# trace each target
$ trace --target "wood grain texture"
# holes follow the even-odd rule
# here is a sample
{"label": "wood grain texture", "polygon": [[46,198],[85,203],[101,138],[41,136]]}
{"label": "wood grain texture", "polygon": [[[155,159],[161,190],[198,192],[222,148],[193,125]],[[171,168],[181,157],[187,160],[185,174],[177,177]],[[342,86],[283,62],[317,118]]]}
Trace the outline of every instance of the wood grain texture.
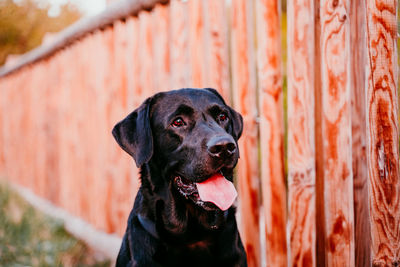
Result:
{"label": "wood grain texture", "polygon": [[295,0],[288,3],[288,103],[288,181],[290,248],[289,266],[316,266],[316,237],[315,168],[315,118],[314,111],[315,103],[314,74],[315,68],[314,55],[315,51],[314,32],[314,1],[308,0]]}
{"label": "wood grain texture", "polygon": [[351,89],[352,87],[351,95],[352,111],[351,115],[352,119],[352,156],[354,203],[354,210],[355,230],[354,234],[355,244],[355,266],[363,267],[364,266],[371,266],[370,246],[370,230],[368,199],[368,178],[366,154],[366,105],[365,101],[366,97],[366,74],[365,76],[367,55],[365,34],[366,28],[366,18],[365,1],[351,1],[350,23],[351,25]]}
{"label": "wood grain texture", "polygon": [[265,221],[266,264],[269,266],[287,266],[286,229],[287,212],[286,209],[286,191],[284,173],[283,122],[283,99],[282,86],[283,82],[282,73],[280,18],[280,8],[279,1],[259,0],[255,5],[257,34],[257,53],[258,75],[260,119],[261,174],[263,205]]}
{"label": "wood grain texture", "polygon": [[400,262],[400,194],[399,159],[398,98],[398,73],[396,40],[397,34],[397,0],[367,0],[366,4],[367,12],[367,39],[368,49],[367,76],[368,80],[367,101],[367,129],[368,147],[367,151],[369,183],[369,199],[371,222],[371,230],[372,266],[398,266]]}
{"label": "wood grain texture", "polygon": [[240,198],[239,208],[241,220],[239,224],[241,234],[247,254],[248,266],[260,266],[261,262],[260,239],[259,223],[260,217],[259,211],[260,207],[259,197],[260,177],[258,159],[258,126],[256,122],[257,111],[256,88],[256,81],[254,59],[253,26],[252,22],[253,14],[253,7],[250,1],[242,0],[232,1],[231,20],[232,77],[233,97],[234,108],[243,115],[244,127],[242,136],[239,142],[241,159],[238,164],[238,182]]}
{"label": "wood grain texture", "polygon": [[325,237],[325,263],[329,266],[354,266],[354,218],[351,141],[351,107],[350,74],[350,23],[349,19],[350,1],[325,0],[320,2],[321,30],[321,61],[322,101],[322,114],[323,164],[324,194]]}

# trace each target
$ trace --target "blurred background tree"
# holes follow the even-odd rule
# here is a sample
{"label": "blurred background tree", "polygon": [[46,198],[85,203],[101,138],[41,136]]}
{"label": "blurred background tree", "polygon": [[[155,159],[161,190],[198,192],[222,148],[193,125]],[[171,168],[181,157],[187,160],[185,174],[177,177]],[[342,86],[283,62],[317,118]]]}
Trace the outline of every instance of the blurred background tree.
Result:
{"label": "blurred background tree", "polygon": [[0,0],[0,65],[4,64],[8,55],[21,54],[26,52],[40,45],[45,34],[57,32],[68,26],[78,20],[82,15],[76,7],[70,4],[66,4],[61,7],[58,16],[49,16],[50,5],[44,1],[39,2],[34,0]]}

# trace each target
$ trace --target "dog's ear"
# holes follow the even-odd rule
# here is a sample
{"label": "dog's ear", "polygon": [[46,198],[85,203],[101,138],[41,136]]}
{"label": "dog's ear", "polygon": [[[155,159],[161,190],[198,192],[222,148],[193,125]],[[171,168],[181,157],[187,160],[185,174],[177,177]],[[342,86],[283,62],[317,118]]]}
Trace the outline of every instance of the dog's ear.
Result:
{"label": "dog's ear", "polygon": [[243,129],[243,119],[241,115],[233,109],[232,108],[228,106],[229,110],[231,114],[231,120],[234,137],[235,137],[237,141],[240,137],[241,137]]}
{"label": "dog's ear", "polygon": [[124,150],[133,157],[136,163],[137,167],[141,167],[142,165],[150,160],[153,154],[153,142],[152,131],[150,121],[150,109],[152,98],[148,98],[143,104],[124,119],[115,125],[112,131],[113,136],[122,149]]}
{"label": "dog's ear", "polygon": [[204,88],[207,90],[213,93],[221,99],[225,105],[229,108],[231,120],[231,124],[233,130],[233,134],[237,141],[239,139],[242,133],[243,129],[243,119],[241,115],[232,108],[227,105],[222,97],[218,92],[218,91],[212,88]]}

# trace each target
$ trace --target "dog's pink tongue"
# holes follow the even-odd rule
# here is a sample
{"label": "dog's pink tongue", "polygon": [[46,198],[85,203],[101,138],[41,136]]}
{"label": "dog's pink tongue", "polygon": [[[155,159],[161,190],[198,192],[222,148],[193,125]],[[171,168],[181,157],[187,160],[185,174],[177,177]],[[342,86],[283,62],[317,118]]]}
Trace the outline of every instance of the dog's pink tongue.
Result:
{"label": "dog's pink tongue", "polygon": [[205,202],[212,202],[222,210],[226,210],[232,205],[234,201],[237,196],[237,192],[232,182],[228,181],[223,175],[219,174],[215,174],[202,183],[196,183],[199,194],[201,200]]}

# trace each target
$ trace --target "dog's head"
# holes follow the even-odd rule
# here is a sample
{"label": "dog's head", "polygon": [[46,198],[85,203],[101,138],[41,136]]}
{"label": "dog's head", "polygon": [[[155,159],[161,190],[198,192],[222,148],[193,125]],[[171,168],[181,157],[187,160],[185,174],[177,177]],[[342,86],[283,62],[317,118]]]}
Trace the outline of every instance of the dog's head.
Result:
{"label": "dog's head", "polygon": [[157,94],[147,99],[142,105],[114,127],[113,134],[119,145],[134,158],[138,168],[146,164],[157,167],[166,185],[173,185],[169,188],[177,191],[182,196],[207,210],[220,208],[227,209],[232,203],[217,198],[232,198],[232,173],[239,157],[239,151],[237,141],[241,135],[243,127],[243,123],[241,115],[228,106],[215,89],[182,89]]}

